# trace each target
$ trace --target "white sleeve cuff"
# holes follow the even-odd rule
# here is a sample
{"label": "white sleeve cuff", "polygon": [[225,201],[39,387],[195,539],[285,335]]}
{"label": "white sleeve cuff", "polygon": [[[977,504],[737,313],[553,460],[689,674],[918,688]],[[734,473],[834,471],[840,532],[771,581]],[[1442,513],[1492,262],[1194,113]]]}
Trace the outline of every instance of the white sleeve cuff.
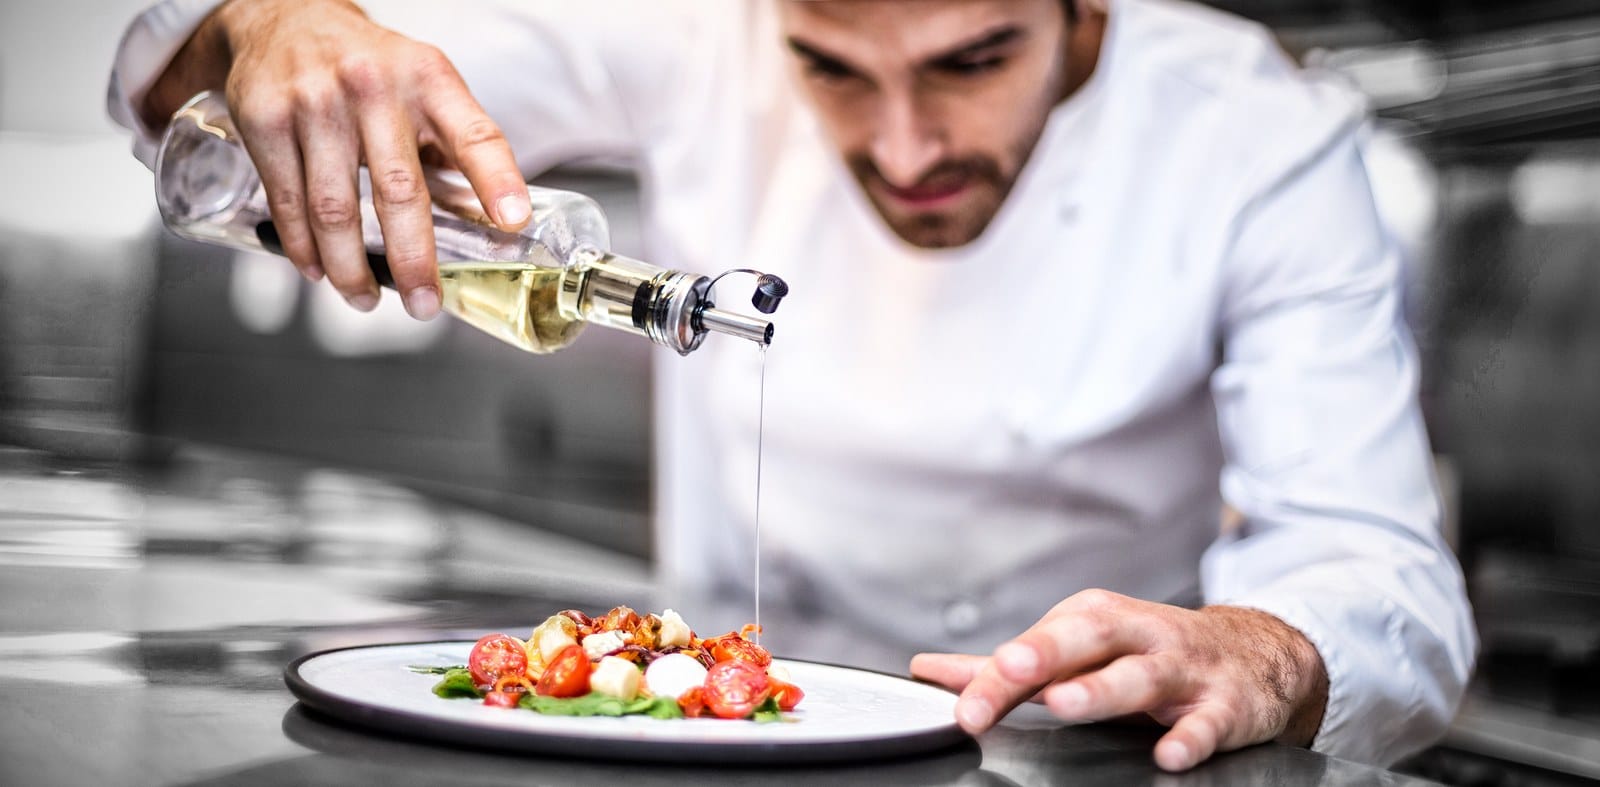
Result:
{"label": "white sleeve cuff", "polygon": [[1257,609],[1272,614],[1306,636],[1320,654],[1328,677],[1328,696],[1322,723],[1312,743],[1313,750],[1347,759],[1386,766],[1434,742],[1450,722],[1471,669],[1470,656],[1460,659],[1429,625],[1389,599],[1356,592],[1345,594],[1292,587],[1265,588],[1238,598],[1213,600],[1218,603]]}
{"label": "white sleeve cuff", "polygon": [[127,28],[117,50],[110,76],[107,97],[107,109],[113,121],[135,132],[134,153],[145,165],[153,167],[155,150],[162,130],[146,127],[135,109],[176,54],[206,17],[220,4],[223,0],[167,0],[144,11]]}

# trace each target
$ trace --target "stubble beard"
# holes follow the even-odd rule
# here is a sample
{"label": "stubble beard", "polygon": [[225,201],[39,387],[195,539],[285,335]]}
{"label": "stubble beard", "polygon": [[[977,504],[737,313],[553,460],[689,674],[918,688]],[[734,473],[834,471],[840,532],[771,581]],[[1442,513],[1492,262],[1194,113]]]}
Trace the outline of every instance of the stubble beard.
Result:
{"label": "stubble beard", "polygon": [[990,223],[1011,187],[1013,179],[1005,176],[998,162],[988,157],[976,156],[947,160],[936,165],[912,188],[921,188],[935,183],[960,181],[965,183],[965,191],[959,204],[946,209],[932,210],[907,209],[893,204],[877,190],[886,183],[867,154],[857,153],[847,156],[847,164],[856,181],[878,214],[894,233],[908,244],[923,248],[945,248],[965,245],[980,236]]}

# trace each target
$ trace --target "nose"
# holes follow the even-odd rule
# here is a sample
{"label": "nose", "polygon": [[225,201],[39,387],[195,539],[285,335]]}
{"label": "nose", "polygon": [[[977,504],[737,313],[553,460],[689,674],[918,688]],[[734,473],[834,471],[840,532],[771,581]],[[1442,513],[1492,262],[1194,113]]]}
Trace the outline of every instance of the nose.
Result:
{"label": "nose", "polygon": [[874,164],[882,176],[892,185],[903,188],[915,185],[944,154],[943,136],[931,118],[918,105],[918,101],[910,94],[887,96],[880,110],[878,124],[870,149]]}

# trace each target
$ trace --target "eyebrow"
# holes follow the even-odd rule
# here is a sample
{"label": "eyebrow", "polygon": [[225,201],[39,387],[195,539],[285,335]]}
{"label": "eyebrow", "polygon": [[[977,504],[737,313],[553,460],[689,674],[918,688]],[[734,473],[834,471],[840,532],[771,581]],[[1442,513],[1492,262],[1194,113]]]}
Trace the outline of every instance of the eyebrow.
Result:
{"label": "eyebrow", "polygon": [[1026,33],[1020,26],[1005,24],[976,36],[968,41],[953,46],[944,52],[927,58],[923,61],[924,65],[935,65],[955,61],[979,52],[1008,44],[1021,39]]}
{"label": "eyebrow", "polygon": [[[924,58],[919,65],[923,67],[946,64],[982,51],[1005,45],[1021,39],[1027,34],[1019,25],[1005,24],[981,33],[966,41],[956,44],[942,52]],[[821,64],[855,72],[860,71],[843,58],[790,35],[786,40],[788,47],[798,54]]]}

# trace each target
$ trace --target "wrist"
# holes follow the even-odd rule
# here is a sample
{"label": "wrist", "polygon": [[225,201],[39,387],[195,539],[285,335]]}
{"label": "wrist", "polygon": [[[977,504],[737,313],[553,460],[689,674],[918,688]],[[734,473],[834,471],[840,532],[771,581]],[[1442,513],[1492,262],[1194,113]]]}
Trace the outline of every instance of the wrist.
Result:
{"label": "wrist", "polygon": [[312,29],[339,14],[350,14],[365,19],[365,12],[351,0],[224,0],[202,20],[139,104],[138,112],[149,128],[161,128],[184,102],[203,90],[224,90],[228,84],[229,75],[237,59],[250,56],[250,48],[258,45],[270,48],[278,45],[269,42],[287,24],[299,23]]}
{"label": "wrist", "polygon": [[1271,694],[1287,705],[1287,714],[1282,731],[1274,739],[1295,746],[1310,746],[1320,728],[1328,697],[1329,681],[1321,655],[1311,641],[1301,632],[1281,619],[1265,611],[1241,607],[1215,606],[1204,608],[1203,612],[1219,613],[1231,618],[1248,619],[1256,634],[1254,638],[1263,652],[1259,654],[1265,667],[1264,681]]}
{"label": "wrist", "polygon": [[147,128],[158,129],[164,127],[174,112],[191,97],[204,90],[219,90],[223,88],[232,57],[218,21],[220,13],[234,3],[224,2],[201,21],[146,93],[136,109]]}

